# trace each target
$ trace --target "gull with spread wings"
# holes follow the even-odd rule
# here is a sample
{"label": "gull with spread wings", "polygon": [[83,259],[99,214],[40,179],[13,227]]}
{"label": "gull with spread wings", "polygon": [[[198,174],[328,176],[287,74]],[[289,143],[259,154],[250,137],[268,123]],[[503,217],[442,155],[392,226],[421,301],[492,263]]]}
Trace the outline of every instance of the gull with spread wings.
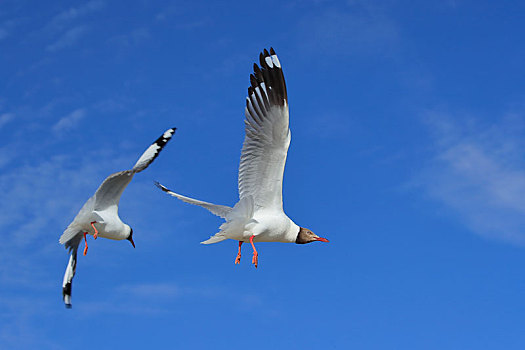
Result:
{"label": "gull with spread wings", "polygon": [[142,171],[148,167],[171,138],[175,132],[175,127],[167,130],[152,144],[146,150],[138,160],[132,169],[118,172],[107,177],[94,194],[83,206],[77,215],[61,236],[59,240],[60,244],[65,244],[66,249],[70,250],[70,258],[63,278],[63,298],[67,308],[71,308],[71,297],[72,281],[76,271],[77,253],[80,243],[83,237],[86,245],[83,254],[86,255],[88,249],[86,235],[91,234],[96,239],[100,237],[116,240],[128,240],[135,247],[132,228],[120,220],[118,213],[118,207],[120,198],[124,190],[131,181],[135,174]]}
{"label": "gull with spread wings", "polygon": [[254,73],[250,75],[251,85],[248,89],[245,112],[245,136],[239,169],[238,187],[240,200],[233,208],[201,201],[180,195],[157,183],[158,187],[169,194],[185,202],[203,207],[227,221],[220,226],[220,231],[202,243],[207,244],[219,242],[228,239],[238,240],[239,244],[235,264],[241,263],[241,245],[245,242],[250,242],[253,249],[252,263],[257,267],[258,263],[258,253],[253,242],[279,242],[304,244],[317,241],[328,242],[326,238],[319,237],[308,229],[298,226],[283,212],[282,191],[283,176],[288,149],[291,139],[287,93],[281,65],[272,47],[269,53],[266,49],[260,55],[260,67],[254,64]]}

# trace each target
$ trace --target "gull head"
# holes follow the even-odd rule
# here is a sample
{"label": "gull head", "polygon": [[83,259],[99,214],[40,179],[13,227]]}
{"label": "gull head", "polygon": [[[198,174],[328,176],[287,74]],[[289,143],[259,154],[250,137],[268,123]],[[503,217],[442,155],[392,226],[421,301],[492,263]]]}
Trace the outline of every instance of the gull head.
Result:
{"label": "gull head", "polygon": [[325,238],[320,237],[315,234],[310,230],[302,227],[300,227],[300,229],[296,239],[295,243],[300,244],[304,244],[314,242],[314,241],[329,242],[329,240]]}
{"label": "gull head", "polygon": [[128,237],[125,239],[129,240],[135,249],[135,245],[132,236],[133,238],[133,230],[129,225],[125,225],[125,229],[128,233]]}

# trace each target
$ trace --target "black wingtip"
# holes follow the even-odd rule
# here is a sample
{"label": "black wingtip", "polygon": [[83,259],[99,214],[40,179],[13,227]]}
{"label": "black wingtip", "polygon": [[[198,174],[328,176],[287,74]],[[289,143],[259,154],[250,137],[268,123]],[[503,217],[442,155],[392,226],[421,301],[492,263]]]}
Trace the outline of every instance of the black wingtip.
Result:
{"label": "black wingtip", "polygon": [[254,75],[255,74],[250,74],[250,82],[253,88],[256,88],[258,86],[258,82]]}
{"label": "black wingtip", "polygon": [[169,190],[157,181],[154,181],[155,186],[156,186],[160,189],[165,192],[168,192]]}
{"label": "black wingtip", "polygon": [[270,50],[263,49],[259,56],[259,65],[255,64],[253,66],[254,73],[250,75],[250,81],[251,87],[248,88],[248,95],[251,96],[253,91],[250,88],[254,89],[264,83],[265,85],[265,89],[261,89],[261,93],[266,93],[268,96],[263,96],[262,100],[265,105],[278,105],[283,106],[288,103],[288,101],[285,81],[281,66],[274,49],[270,46]]}
{"label": "black wingtip", "polygon": [[260,52],[259,59],[259,60],[261,68],[267,68],[267,63],[266,65],[265,59],[262,52],[261,54]]}

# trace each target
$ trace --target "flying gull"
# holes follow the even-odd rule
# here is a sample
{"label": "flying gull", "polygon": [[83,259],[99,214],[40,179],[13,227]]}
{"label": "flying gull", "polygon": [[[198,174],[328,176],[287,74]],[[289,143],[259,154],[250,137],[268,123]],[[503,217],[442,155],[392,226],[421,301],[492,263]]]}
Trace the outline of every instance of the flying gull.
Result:
{"label": "flying gull", "polygon": [[257,267],[258,263],[258,253],[253,242],[278,242],[303,244],[317,241],[328,242],[326,238],[319,237],[310,230],[298,226],[283,212],[282,191],[283,176],[288,149],[291,139],[287,93],[284,77],[279,60],[272,47],[269,53],[266,49],[259,55],[260,67],[254,64],[254,73],[250,75],[251,85],[248,89],[245,112],[245,137],[240,162],[238,179],[239,201],[233,208],[201,201],[175,193],[159,183],[156,183],[159,188],[171,195],[187,203],[203,207],[227,221],[220,226],[220,231],[202,243],[209,244],[231,239],[238,241],[238,253],[234,264],[241,263],[241,245],[245,242],[250,242],[253,249],[252,263]]}
{"label": "flying gull", "polygon": [[107,177],[94,194],[83,206],[74,219],[61,236],[59,240],[60,244],[65,244],[65,248],[69,250],[70,256],[63,280],[63,299],[67,308],[71,308],[71,298],[72,280],[75,275],[77,260],[77,252],[80,243],[83,237],[86,245],[83,254],[86,255],[88,249],[86,235],[91,234],[96,239],[102,237],[114,240],[129,240],[134,248],[133,231],[130,226],[122,222],[118,215],[118,207],[120,198],[124,190],[130,182],[135,174],[144,170],[151,164],[171,138],[175,132],[176,128],[170,128],[152,144],[146,150],[138,160],[132,169],[118,172]]}

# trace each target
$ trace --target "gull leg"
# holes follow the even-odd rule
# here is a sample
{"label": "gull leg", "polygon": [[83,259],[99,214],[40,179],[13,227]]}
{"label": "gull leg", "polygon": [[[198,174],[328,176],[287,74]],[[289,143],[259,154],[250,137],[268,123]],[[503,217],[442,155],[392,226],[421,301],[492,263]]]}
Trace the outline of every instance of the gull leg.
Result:
{"label": "gull leg", "polygon": [[241,247],[243,243],[242,241],[239,241],[238,253],[235,261],[235,264],[240,264],[241,256]]}
{"label": "gull leg", "polygon": [[252,246],[254,252],[253,253],[252,264],[256,265],[255,266],[256,269],[258,265],[258,254],[255,248],[253,241],[253,239],[255,235],[252,235],[250,238],[250,242]]}
{"label": "gull leg", "polygon": [[98,237],[98,233],[99,233],[95,226],[94,227],[94,223],[96,223],[96,221],[92,221],[94,222],[91,222],[91,226],[93,227],[95,232],[94,235],[94,239],[97,239]]}
{"label": "gull leg", "polygon": [[87,239],[86,236],[88,233],[86,232],[83,233],[85,242],[85,248],[83,252],[83,255],[86,256],[88,249]]}

